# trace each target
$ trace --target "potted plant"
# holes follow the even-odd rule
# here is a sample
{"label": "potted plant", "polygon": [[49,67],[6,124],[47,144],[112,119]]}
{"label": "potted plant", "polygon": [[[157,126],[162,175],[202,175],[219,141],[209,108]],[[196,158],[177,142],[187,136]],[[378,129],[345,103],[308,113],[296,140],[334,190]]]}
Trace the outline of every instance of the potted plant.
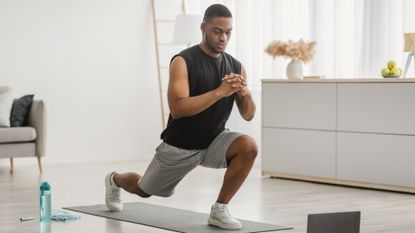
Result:
{"label": "potted plant", "polygon": [[286,58],[291,58],[291,62],[287,65],[286,74],[289,79],[303,79],[303,73],[302,66],[301,62],[307,63],[311,60],[315,52],[316,41],[311,41],[305,42],[302,38],[297,42],[290,40],[287,42],[276,40],[278,41],[273,41],[266,47],[265,52],[271,55],[274,59],[278,56],[282,56]]}

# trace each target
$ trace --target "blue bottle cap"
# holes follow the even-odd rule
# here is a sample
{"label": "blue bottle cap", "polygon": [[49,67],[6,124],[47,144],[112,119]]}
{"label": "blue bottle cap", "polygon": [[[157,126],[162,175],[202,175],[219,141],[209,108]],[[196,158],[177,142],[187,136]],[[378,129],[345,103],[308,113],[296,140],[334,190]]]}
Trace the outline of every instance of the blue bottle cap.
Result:
{"label": "blue bottle cap", "polygon": [[44,182],[42,182],[40,188],[41,191],[49,191],[50,190],[50,186],[48,182],[46,181]]}

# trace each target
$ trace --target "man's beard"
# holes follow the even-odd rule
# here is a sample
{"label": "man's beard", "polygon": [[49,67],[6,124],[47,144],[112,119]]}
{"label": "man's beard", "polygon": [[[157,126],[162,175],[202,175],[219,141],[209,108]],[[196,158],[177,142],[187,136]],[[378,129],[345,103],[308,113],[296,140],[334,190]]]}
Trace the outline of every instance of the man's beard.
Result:
{"label": "man's beard", "polygon": [[207,36],[206,34],[205,37],[205,41],[208,48],[210,50],[213,52],[218,53],[218,54],[224,52],[224,51],[219,50],[215,47],[215,43],[212,43]]}

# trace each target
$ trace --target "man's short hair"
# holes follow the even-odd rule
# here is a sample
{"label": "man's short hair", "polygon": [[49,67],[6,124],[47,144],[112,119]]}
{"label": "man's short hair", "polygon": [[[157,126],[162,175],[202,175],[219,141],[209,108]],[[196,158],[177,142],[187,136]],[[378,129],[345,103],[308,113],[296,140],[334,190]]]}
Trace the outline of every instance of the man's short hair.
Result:
{"label": "man's short hair", "polygon": [[213,4],[206,9],[203,20],[205,22],[215,17],[219,17],[232,18],[232,14],[229,9],[225,6],[221,4]]}

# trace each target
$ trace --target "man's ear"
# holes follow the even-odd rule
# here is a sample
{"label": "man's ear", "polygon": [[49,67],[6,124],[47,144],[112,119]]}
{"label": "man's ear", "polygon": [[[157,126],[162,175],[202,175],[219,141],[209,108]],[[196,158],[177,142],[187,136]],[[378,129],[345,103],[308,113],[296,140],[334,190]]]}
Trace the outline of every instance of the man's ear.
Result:
{"label": "man's ear", "polygon": [[202,22],[200,26],[200,28],[202,31],[203,32],[204,32],[206,27],[206,23],[204,22]]}

